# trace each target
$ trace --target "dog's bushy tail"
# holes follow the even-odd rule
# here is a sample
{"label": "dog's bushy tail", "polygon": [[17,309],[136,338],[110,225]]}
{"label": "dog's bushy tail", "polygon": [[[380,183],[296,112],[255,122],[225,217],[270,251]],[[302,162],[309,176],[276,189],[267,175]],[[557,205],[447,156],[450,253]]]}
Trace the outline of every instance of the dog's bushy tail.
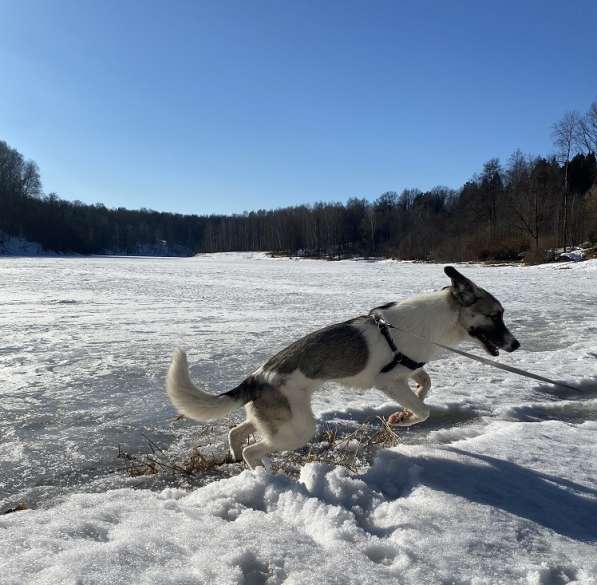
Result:
{"label": "dog's bushy tail", "polygon": [[190,378],[187,358],[185,352],[181,350],[177,350],[174,355],[168,372],[166,388],[170,400],[179,412],[190,418],[202,421],[208,421],[224,417],[233,410],[241,406],[246,402],[238,397],[224,394],[219,396],[206,393],[194,385]]}

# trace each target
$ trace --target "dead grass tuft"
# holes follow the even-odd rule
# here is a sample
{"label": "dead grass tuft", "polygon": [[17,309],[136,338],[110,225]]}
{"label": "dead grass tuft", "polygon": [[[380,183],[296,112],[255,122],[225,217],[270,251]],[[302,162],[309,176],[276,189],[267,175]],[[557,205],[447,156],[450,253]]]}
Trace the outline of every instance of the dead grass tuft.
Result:
{"label": "dead grass tuft", "polygon": [[[303,465],[310,462],[319,462],[331,465],[340,465],[354,472],[372,462],[378,447],[392,447],[398,445],[399,437],[384,417],[370,417],[355,428],[329,424],[325,426],[313,440],[303,449],[273,455],[272,467],[275,472],[280,471],[292,477],[297,477]],[[227,451],[223,454],[207,454],[198,447],[194,447],[187,455],[180,459],[176,459],[170,454],[165,452],[151,439],[143,435],[148,447],[148,452],[140,454],[132,454],[119,447],[117,457],[123,461],[126,473],[131,477],[151,476],[161,474],[186,478],[206,476],[215,473],[220,467],[233,463],[230,455]]]}
{"label": "dead grass tuft", "polygon": [[176,475],[191,476],[199,475],[231,462],[230,457],[226,455],[221,457],[217,456],[206,456],[195,446],[188,455],[180,461],[174,460],[171,455],[165,452],[149,438],[145,436],[150,452],[142,454],[131,454],[123,450],[119,444],[117,458],[124,460],[126,473],[132,477],[155,475],[161,473],[167,473]]}
{"label": "dead grass tuft", "polygon": [[365,465],[371,462],[378,447],[393,447],[399,443],[399,437],[384,417],[370,417],[353,430],[344,434],[338,425],[329,425],[316,437],[306,449],[290,453],[276,462],[276,467],[289,475],[296,475],[301,466],[310,462],[317,462],[346,467],[352,472],[356,472]]}
{"label": "dead grass tuft", "polygon": [[23,511],[28,509],[28,507],[27,503],[23,500],[22,500],[15,505],[7,508],[1,511],[0,510],[0,515],[4,515],[20,511]]}

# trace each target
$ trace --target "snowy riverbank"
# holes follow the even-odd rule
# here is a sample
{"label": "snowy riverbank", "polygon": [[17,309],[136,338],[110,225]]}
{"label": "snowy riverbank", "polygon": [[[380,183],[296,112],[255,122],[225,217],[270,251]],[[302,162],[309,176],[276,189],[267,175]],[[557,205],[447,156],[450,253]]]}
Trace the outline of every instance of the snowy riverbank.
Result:
{"label": "snowy riverbank", "polygon": [[[85,258],[0,258],[0,326],[7,334],[0,350],[0,509],[23,503],[30,509],[0,516],[0,582],[9,584],[140,583],[170,584],[449,583],[593,584],[597,568],[597,315],[597,261],[526,268],[463,266],[462,271],[501,299],[506,308],[506,320],[522,344],[521,350],[498,360],[570,382],[583,382],[576,393],[550,388],[450,356],[428,366],[433,383],[430,421],[401,433],[398,447],[380,450],[375,463],[354,473],[319,463],[305,464],[298,479],[225,465],[203,487],[126,477],[116,456],[119,443],[128,450],[142,449],[145,435],[171,454],[185,453],[195,443],[223,450],[227,425],[201,426],[190,421],[176,422],[163,390],[163,379],[173,348],[187,348],[194,378],[215,392],[223,391],[289,341],[321,325],[366,312],[370,307],[448,284],[438,264],[295,261],[254,254],[222,254],[183,259]],[[372,413],[391,411],[391,404],[374,390],[359,395],[331,384],[315,396],[315,410],[323,424],[355,425]]]}

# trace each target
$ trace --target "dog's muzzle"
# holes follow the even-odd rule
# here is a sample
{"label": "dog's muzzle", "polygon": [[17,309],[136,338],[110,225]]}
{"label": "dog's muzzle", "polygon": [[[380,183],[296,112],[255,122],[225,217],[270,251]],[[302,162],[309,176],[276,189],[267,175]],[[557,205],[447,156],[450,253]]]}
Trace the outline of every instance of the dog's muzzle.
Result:
{"label": "dog's muzzle", "polygon": [[499,356],[499,350],[502,349],[509,353],[513,352],[520,347],[520,343],[506,330],[505,333],[496,335],[494,330],[489,331],[478,328],[471,328],[468,332],[470,336],[475,338],[480,341],[487,353],[495,357]]}
{"label": "dog's muzzle", "polygon": [[512,338],[512,339],[508,344],[503,347],[504,350],[510,353],[516,351],[520,346],[520,342],[519,344],[518,340],[513,337]]}

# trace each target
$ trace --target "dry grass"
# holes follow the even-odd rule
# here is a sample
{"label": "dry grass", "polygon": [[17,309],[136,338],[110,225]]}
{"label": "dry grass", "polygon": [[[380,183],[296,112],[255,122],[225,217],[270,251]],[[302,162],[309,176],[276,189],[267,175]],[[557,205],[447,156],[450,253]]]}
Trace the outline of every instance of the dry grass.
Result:
{"label": "dry grass", "polygon": [[7,508],[1,511],[0,510],[0,515],[3,515],[25,510],[29,509],[27,503],[23,500],[21,500],[15,505]]}
{"label": "dry grass", "polygon": [[165,452],[149,438],[144,436],[151,452],[142,454],[131,454],[123,450],[119,444],[117,458],[124,460],[126,473],[132,477],[137,477],[165,473],[189,477],[203,474],[227,463],[232,462],[228,454],[221,457],[205,455],[195,446],[186,457],[179,461],[174,460],[171,455]]}
{"label": "dry grass", "polygon": [[[318,462],[342,466],[354,472],[371,462],[378,447],[391,447],[398,444],[400,439],[384,417],[370,417],[354,429],[348,431],[340,426],[328,424],[304,449],[274,455],[272,467],[274,471],[281,471],[290,476],[296,477],[305,463]],[[144,436],[149,452],[138,454],[132,454],[119,447],[117,457],[123,461],[125,472],[131,477],[138,477],[162,474],[188,478],[204,476],[215,471],[220,467],[234,463],[227,450],[222,454],[204,454],[199,447],[194,447],[185,457],[178,459],[167,453],[148,437]]]}
{"label": "dry grass", "polygon": [[351,471],[356,472],[365,465],[371,462],[378,447],[393,447],[399,443],[399,437],[384,417],[372,417],[367,419],[355,429],[347,433],[343,434],[338,426],[328,425],[305,449],[289,453],[275,462],[274,467],[290,475],[296,475],[300,467],[306,463],[317,462],[343,466]]}

